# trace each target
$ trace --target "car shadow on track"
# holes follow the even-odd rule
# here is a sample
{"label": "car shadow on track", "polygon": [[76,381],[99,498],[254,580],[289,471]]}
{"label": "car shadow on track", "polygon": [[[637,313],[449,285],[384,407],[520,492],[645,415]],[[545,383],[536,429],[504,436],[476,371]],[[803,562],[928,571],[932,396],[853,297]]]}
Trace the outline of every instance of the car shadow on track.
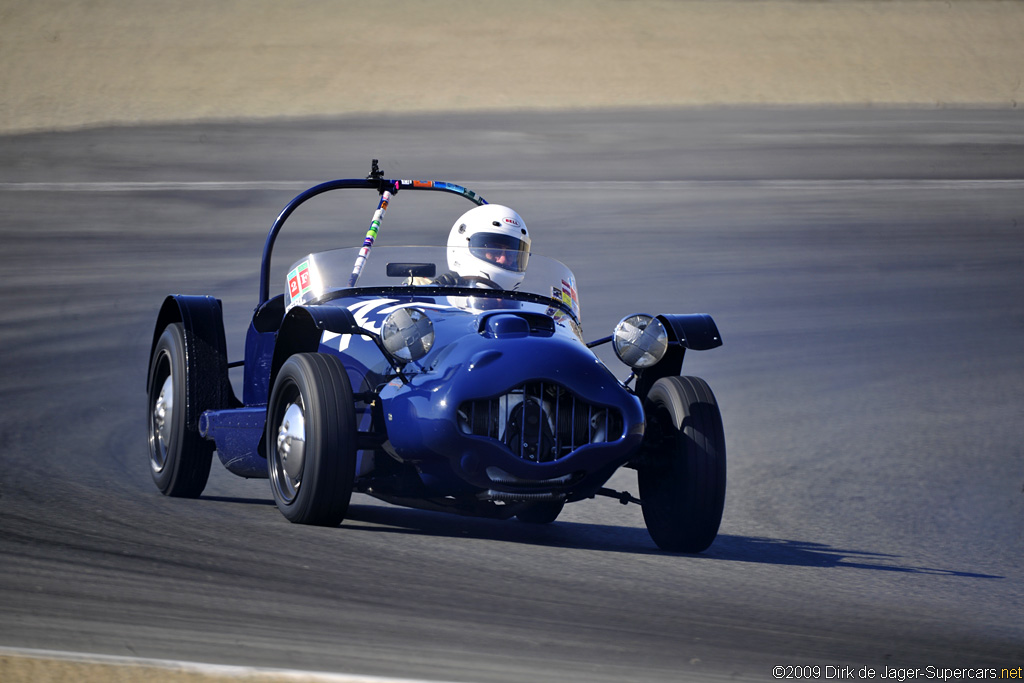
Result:
{"label": "car shadow on track", "polygon": [[792,566],[849,568],[970,578],[1001,579],[1006,577],[988,574],[908,565],[900,562],[900,557],[896,555],[858,550],[836,548],[823,543],[769,538],[720,535],[710,549],[700,556],[711,559],[750,562]]}
{"label": "car shadow on track", "polygon": [[254,505],[275,506],[274,498],[247,498],[220,496],[214,496],[204,495],[201,499],[205,501],[218,502],[234,503],[250,505]]}
{"label": "car shadow on track", "polygon": [[527,524],[514,519],[502,520],[460,516],[455,514],[425,511],[401,507],[352,505],[341,528],[378,533],[414,534],[454,538],[470,538],[542,546],[647,554],[661,554],[644,529],[638,528],[559,521],[549,524]]}
{"label": "car shadow on track", "polygon": [[341,528],[376,533],[418,534],[441,537],[470,538],[542,546],[649,555],[679,556],[708,561],[725,561],[790,566],[861,569],[970,578],[1000,579],[1005,577],[980,573],[906,565],[896,555],[836,548],[823,543],[721,534],[707,551],[694,555],[667,553],[658,549],[643,528],[559,521],[546,525],[525,524],[514,520],[481,519],[396,507],[353,505]]}
{"label": "car shadow on track", "polygon": [[[967,578],[1000,579],[1004,576],[912,565],[901,562],[898,555],[834,547],[821,542],[720,534],[709,549],[699,554],[669,553],[656,548],[645,528],[564,521],[543,525],[527,524],[514,520],[499,520],[468,517],[395,506],[352,504],[340,529],[376,533],[411,534],[440,537],[480,539],[539,546],[658,556],[677,556],[706,561],[723,561],[788,566],[870,570]],[[273,499],[203,496],[204,500],[251,505],[275,506]]]}

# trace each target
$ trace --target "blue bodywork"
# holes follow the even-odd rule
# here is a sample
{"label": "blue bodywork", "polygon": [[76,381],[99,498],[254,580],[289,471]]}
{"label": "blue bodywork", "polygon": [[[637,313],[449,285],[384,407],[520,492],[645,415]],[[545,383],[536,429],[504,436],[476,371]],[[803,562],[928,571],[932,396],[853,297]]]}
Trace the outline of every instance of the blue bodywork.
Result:
{"label": "blue bodywork", "polygon": [[[361,188],[394,194],[403,189],[440,191],[459,195],[477,204],[487,203],[477,194],[450,183],[388,180],[374,174],[366,179],[339,180],[319,185],[297,196],[274,222],[264,251],[258,305],[246,337],[242,399],[236,399],[226,378],[227,358],[222,358],[223,376],[204,379],[218,398],[199,417],[199,432],[214,443],[224,467],[242,477],[267,477],[266,426],[268,397],[279,369],[291,354],[314,352],[338,356],[347,371],[356,403],[357,449],[354,489],[400,504],[497,517],[508,504],[548,500],[569,502],[595,496],[615,470],[641,455],[645,429],[642,396],[658,377],[679,373],[685,348],[711,348],[721,343],[713,321],[706,315],[659,315],[669,335],[669,351],[661,362],[638,373],[633,389],[619,381],[589,348],[610,338],[587,344],[582,340],[572,274],[552,260],[551,281],[525,291],[509,292],[416,284],[392,275],[386,246],[375,249],[367,263],[388,266],[388,280],[364,275],[356,287],[332,284],[340,277],[335,266],[352,255],[327,252],[308,257],[323,287],[302,296],[270,295],[270,265],[274,242],[287,217],[304,201],[330,190]],[[414,308],[429,317],[435,336],[429,353],[413,362],[398,362],[383,349],[380,332],[387,314],[404,307]],[[218,338],[219,302],[208,298],[168,297],[153,339],[168,321],[200,320],[202,336],[213,338],[214,354],[224,354],[222,322]],[[414,268],[445,269],[443,249],[417,248]]]}

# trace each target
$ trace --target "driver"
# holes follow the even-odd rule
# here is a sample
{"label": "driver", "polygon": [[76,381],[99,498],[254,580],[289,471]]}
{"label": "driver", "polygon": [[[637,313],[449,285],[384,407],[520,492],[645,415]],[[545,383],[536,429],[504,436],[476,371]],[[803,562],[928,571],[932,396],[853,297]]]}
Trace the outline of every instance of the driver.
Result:
{"label": "driver", "polygon": [[435,278],[434,284],[445,286],[480,286],[494,289],[515,290],[525,277],[531,242],[525,222],[515,211],[502,205],[486,204],[472,209],[460,216],[451,229],[448,241],[448,264],[451,271]]}

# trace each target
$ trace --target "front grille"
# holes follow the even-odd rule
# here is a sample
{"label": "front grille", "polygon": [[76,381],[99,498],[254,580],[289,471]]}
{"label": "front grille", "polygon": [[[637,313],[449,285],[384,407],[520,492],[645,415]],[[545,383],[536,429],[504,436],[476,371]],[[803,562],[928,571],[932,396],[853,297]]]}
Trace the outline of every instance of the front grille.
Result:
{"label": "front grille", "polygon": [[618,410],[588,403],[564,387],[552,382],[531,382],[519,386],[502,396],[465,402],[459,408],[458,417],[461,430],[465,433],[495,439],[505,444],[517,456],[530,462],[550,462],[566,456],[584,444],[614,442],[623,436],[623,420]]}

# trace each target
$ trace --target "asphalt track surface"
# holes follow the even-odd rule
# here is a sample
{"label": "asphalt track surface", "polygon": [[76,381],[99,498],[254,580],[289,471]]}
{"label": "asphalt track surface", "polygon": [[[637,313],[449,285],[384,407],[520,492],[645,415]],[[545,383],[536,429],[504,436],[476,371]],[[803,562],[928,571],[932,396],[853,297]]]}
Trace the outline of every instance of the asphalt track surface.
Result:
{"label": "asphalt track surface", "polygon": [[[0,646],[453,681],[602,681],[771,680],[774,666],[807,665],[911,669],[1024,666],[1024,351],[1024,116],[1018,111],[707,109],[688,111],[432,116],[99,129],[0,138],[1,278],[0,283]],[[155,314],[166,293],[213,294],[223,299],[232,360],[241,358],[243,333],[256,298],[260,250],[275,214],[307,183],[365,175],[374,156],[391,177],[450,180],[517,208],[531,227],[536,251],[562,259],[578,274],[586,336],[603,337],[620,317],[636,311],[712,313],[725,346],[688,355],[683,372],[706,378],[722,405],[729,456],[728,493],[721,534],[709,551],[697,556],[660,553],[647,536],[639,508],[604,499],[573,504],[549,527],[469,519],[386,506],[359,494],[341,528],[291,526],[275,509],[266,480],[239,480],[215,463],[208,488],[200,500],[165,499],[149,480],[146,441],[145,373]],[[275,284],[292,255],[360,242],[374,208],[374,196],[351,193],[303,208],[281,246]],[[378,243],[440,243],[465,203],[456,198],[400,194],[391,205]],[[626,470],[612,483],[636,493],[635,477]]]}

